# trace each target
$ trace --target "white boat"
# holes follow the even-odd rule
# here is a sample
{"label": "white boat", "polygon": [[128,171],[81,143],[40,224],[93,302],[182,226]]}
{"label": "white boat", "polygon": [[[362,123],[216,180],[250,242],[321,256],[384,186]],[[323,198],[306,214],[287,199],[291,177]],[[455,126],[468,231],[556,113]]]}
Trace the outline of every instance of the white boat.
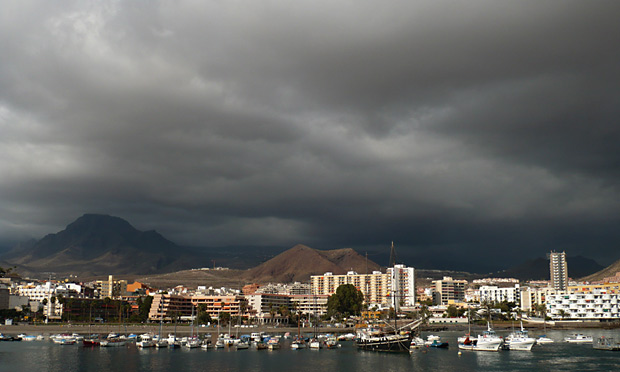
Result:
{"label": "white boat", "polygon": [[58,337],[53,340],[54,343],[62,345],[72,345],[76,343],[76,339],[71,336],[67,336],[69,337]]}
{"label": "white boat", "polygon": [[439,341],[441,336],[433,335],[432,334],[427,336],[427,340],[425,341],[425,345],[428,346],[430,346],[435,340]]}
{"label": "white boat", "polygon": [[126,346],[126,341],[122,339],[118,338],[112,338],[114,339],[109,339],[103,340],[100,342],[100,346],[105,347],[122,347]]}
{"label": "white boat", "polygon": [[549,338],[545,335],[541,335],[536,339],[536,343],[539,344],[545,344],[554,343],[554,340],[550,338]]}
{"label": "white boat", "polygon": [[280,344],[278,339],[274,338],[270,338],[267,342],[268,349],[271,350],[276,350],[280,348]]}
{"label": "white boat", "polygon": [[23,341],[34,341],[38,340],[38,336],[32,335],[21,334],[17,336]]}
{"label": "white boat", "polygon": [[325,347],[329,349],[337,348],[341,347],[341,344],[339,344],[336,337],[334,336],[327,336],[325,340]]}
{"label": "white boat", "polygon": [[194,338],[188,338],[186,342],[183,345],[184,347],[192,349],[193,348],[199,348],[201,345],[201,341],[196,337],[192,337]]}
{"label": "white boat", "polygon": [[504,340],[496,334],[492,329],[489,322],[488,324],[488,329],[484,331],[482,335],[478,335],[475,339],[466,338],[463,342],[458,342],[459,349],[465,350],[476,351],[490,351],[495,352],[499,350]]}
{"label": "white boat", "polygon": [[84,339],[85,338],[81,335],[77,333],[72,333],[72,337],[77,341],[83,341]]}
{"label": "white boat", "polygon": [[425,340],[419,337],[413,337],[410,344],[410,351],[414,349],[417,349],[425,346]]}
{"label": "white boat", "polygon": [[323,345],[322,346],[322,342],[319,340],[320,339],[314,338],[309,341],[308,345],[310,349],[321,349]]}
{"label": "white boat", "polygon": [[302,349],[306,348],[307,346],[304,340],[300,338],[298,338],[291,342],[291,349],[295,350]]}
{"label": "white boat", "polygon": [[504,344],[504,348],[508,350],[531,351],[532,347],[536,343],[536,339],[529,337],[528,331],[523,328],[523,324],[521,321],[521,329],[516,331],[515,331],[505,338]]}
{"label": "white boat", "polygon": [[239,350],[248,349],[249,347],[249,343],[245,341],[241,341],[236,344],[236,349]]}
{"label": "white boat", "polygon": [[152,335],[148,334],[144,334],[139,337],[139,341],[136,342],[136,346],[140,348],[146,348],[155,347],[157,343],[154,341]]}
{"label": "white boat", "polygon": [[168,348],[169,346],[168,341],[167,339],[164,339],[160,340],[155,343],[155,347],[158,349],[163,348]]}
{"label": "white boat", "polygon": [[583,334],[574,334],[564,338],[564,341],[570,343],[591,343],[594,341],[593,340],[592,336],[587,336]]}

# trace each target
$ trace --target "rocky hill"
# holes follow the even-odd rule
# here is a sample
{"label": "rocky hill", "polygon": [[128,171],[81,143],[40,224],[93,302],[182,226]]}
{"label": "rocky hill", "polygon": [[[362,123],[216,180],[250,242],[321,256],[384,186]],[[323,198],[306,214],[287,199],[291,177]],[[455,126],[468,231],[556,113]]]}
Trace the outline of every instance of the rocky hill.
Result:
{"label": "rocky hill", "polygon": [[132,274],[162,272],[168,272],[190,267],[202,259],[171,242],[155,231],[139,231],[122,218],[105,215],[85,214],[58,233],[48,235],[38,241],[4,255],[4,260],[19,267],[21,272],[32,273],[51,271],[59,273],[75,273],[95,275],[108,274]]}
{"label": "rocky hill", "polygon": [[579,280],[592,282],[599,281],[603,280],[608,277],[612,277],[616,275],[616,273],[620,272],[620,259],[609,266],[593,274],[584,277]]}
{"label": "rocky hill", "polygon": [[302,245],[297,245],[292,248],[280,254],[268,261],[256,267],[245,272],[244,279],[260,283],[271,282],[282,282],[307,281],[311,275],[322,274],[326,272],[332,272],[335,274],[344,274],[348,271],[352,270],[360,273],[370,272],[381,269],[379,265],[366,259],[351,248],[340,249],[325,251],[318,250]]}

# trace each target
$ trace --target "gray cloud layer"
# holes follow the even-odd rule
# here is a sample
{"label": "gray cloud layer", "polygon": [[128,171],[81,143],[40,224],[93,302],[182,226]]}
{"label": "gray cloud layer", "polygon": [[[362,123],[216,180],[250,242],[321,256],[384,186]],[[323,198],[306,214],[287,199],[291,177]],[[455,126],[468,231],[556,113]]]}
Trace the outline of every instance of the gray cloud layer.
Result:
{"label": "gray cloud layer", "polygon": [[435,1],[350,2],[230,1],[220,2],[168,1],[131,2],[125,1],[80,2],[8,1],[0,5],[0,233],[6,240],[53,232],[83,213],[108,213],[126,218],[140,228],[154,228],[176,241],[191,245],[260,244],[290,245],[301,242],[321,248],[387,246],[390,240],[419,259],[442,252],[457,262],[484,254],[499,263],[556,249],[598,258],[603,264],[620,257],[616,250],[620,215],[619,180],[620,56],[620,3],[613,1],[504,1],[439,2]]}

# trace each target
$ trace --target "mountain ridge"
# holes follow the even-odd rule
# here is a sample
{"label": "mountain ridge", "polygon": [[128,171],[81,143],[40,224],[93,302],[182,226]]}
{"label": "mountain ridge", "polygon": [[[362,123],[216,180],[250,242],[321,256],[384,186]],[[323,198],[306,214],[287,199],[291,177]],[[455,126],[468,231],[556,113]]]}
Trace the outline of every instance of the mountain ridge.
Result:
{"label": "mountain ridge", "polygon": [[10,253],[3,257],[5,261],[18,265],[28,271],[85,272],[92,274],[102,274],[111,273],[116,274],[164,272],[182,268],[190,262],[200,261],[200,258],[165,238],[154,230],[140,231],[121,218],[107,215],[91,214],[84,214],[59,232],[47,235],[30,246]]}

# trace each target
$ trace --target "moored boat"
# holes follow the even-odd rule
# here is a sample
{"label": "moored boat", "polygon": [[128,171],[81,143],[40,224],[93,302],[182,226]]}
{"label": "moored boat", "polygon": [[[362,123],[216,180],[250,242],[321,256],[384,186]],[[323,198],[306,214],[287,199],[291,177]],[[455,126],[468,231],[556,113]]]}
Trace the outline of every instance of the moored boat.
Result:
{"label": "moored boat", "polygon": [[620,341],[615,340],[613,337],[599,337],[593,344],[593,349],[603,350],[616,351],[620,351]]}
{"label": "moored boat", "polygon": [[391,352],[408,352],[411,344],[411,333],[406,333],[395,332],[389,333],[382,330],[368,329],[366,330],[359,330],[356,339],[355,344],[360,350]]}
{"label": "moored boat", "polygon": [[575,334],[565,337],[564,340],[565,342],[572,343],[590,343],[594,342],[592,336],[588,336],[583,334],[577,333],[579,334]]}
{"label": "moored boat", "polygon": [[532,347],[536,343],[536,339],[529,337],[528,331],[523,328],[523,324],[521,321],[521,326],[520,330],[515,331],[505,338],[504,347],[506,350],[531,351]]}
{"label": "moored boat", "polygon": [[489,322],[487,328],[482,335],[478,335],[475,339],[471,339],[468,337],[462,342],[458,344],[459,349],[473,351],[488,351],[495,352],[499,350],[504,340],[496,334],[492,329]]}

